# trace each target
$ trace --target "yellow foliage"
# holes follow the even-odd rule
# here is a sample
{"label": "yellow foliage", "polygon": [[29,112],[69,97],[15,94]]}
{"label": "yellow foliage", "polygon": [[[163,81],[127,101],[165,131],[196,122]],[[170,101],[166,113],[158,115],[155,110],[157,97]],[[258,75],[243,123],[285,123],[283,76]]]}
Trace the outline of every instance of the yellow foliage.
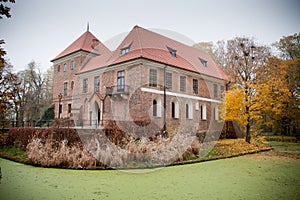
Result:
{"label": "yellow foliage", "polygon": [[245,116],[245,93],[243,89],[239,88],[235,89],[227,91],[224,100],[223,105],[221,109],[221,117],[226,121],[235,120],[239,122],[241,124],[246,124],[247,118],[247,116]]}

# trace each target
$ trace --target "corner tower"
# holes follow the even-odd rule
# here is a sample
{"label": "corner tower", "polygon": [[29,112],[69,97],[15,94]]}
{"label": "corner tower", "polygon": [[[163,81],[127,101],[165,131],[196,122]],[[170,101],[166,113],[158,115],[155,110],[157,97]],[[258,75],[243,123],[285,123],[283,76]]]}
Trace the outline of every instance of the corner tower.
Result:
{"label": "corner tower", "polygon": [[70,45],[64,50],[54,58],[51,61],[54,67],[53,88],[53,102],[55,106],[55,118],[62,117],[71,117],[72,100],[72,96],[74,87],[75,76],[86,63],[90,56],[95,56],[103,54],[110,53],[110,50],[93,35],[89,30],[89,26],[87,26],[87,30]]}

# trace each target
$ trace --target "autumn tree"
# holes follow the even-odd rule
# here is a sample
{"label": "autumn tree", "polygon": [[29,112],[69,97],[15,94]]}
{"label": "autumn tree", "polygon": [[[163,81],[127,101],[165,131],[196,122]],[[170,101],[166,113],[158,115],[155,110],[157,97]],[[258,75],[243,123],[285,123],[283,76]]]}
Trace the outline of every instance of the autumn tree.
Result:
{"label": "autumn tree", "polygon": [[[285,72],[284,81],[285,79],[285,85],[288,89],[290,93],[290,97],[289,101],[286,105],[284,115],[281,116],[280,120],[276,123],[281,130],[281,133],[285,134],[289,134],[291,132],[296,132],[295,128],[296,129],[300,130],[300,110],[299,112],[300,106],[300,66],[299,62],[300,56],[300,33],[296,33],[288,36],[284,36],[277,42],[273,43],[273,46],[275,46],[279,52],[280,58],[284,60],[277,60],[275,64],[273,61],[273,65]],[[273,75],[278,79],[278,73]]]}
{"label": "autumn tree", "polygon": [[[11,3],[15,3],[15,1],[13,0],[0,0],[0,19],[3,19],[3,16],[7,16],[5,17],[10,18],[11,16],[10,11],[10,7],[6,6],[4,3],[10,2]],[[5,43],[3,39],[0,39],[0,67],[3,67],[5,63],[4,57],[6,54],[5,50],[1,47]]]}
{"label": "autumn tree", "polygon": [[288,120],[290,115],[289,110],[289,102],[291,98],[291,91],[290,91],[287,79],[288,73],[288,66],[283,62],[285,61],[275,58],[271,58],[265,67],[258,70],[256,74],[257,77],[255,87],[256,94],[255,99],[257,105],[260,109],[261,115],[264,116],[264,123],[269,126],[276,127],[279,129],[283,128],[287,126],[287,118]]}
{"label": "autumn tree", "polygon": [[[5,49],[1,46],[5,44],[4,40],[0,39],[0,110],[1,116],[0,116],[2,120],[5,119],[6,115],[13,107],[13,103],[15,100],[15,93],[19,90],[16,88],[18,85],[18,80],[16,76],[12,71],[12,66],[7,62],[6,61],[4,57],[6,54]],[[6,6],[6,3],[11,2],[9,3],[13,3],[16,1],[12,0],[0,0],[0,19],[3,19],[3,15],[10,19],[11,16],[10,11],[10,7]]]}
{"label": "autumn tree", "polygon": [[273,47],[274,45],[280,52],[281,59],[282,58],[286,60],[300,58],[300,32],[298,33],[293,34],[295,35],[286,36],[282,37],[278,42],[273,43]]}
{"label": "autumn tree", "polygon": [[20,116],[21,120],[25,119],[36,120],[36,121],[41,117],[42,113],[46,108],[50,106],[52,98],[51,99],[52,88],[50,85],[52,80],[51,79],[51,74],[50,70],[48,76],[43,75],[40,70],[36,62],[32,61],[27,66],[26,70],[18,72],[18,75],[23,83],[21,84],[23,93],[21,94],[23,101],[23,103],[20,108]]}
{"label": "autumn tree", "polygon": [[[224,44],[222,52],[223,52],[223,67],[232,83],[232,90],[227,93],[225,98],[226,102],[226,110],[223,116],[224,120],[237,120],[240,124],[245,126],[246,134],[246,142],[250,143],[251,139],[251,133],[250,135],[251,126],[256,119],[260,117],[258,110],[257,104],[255,100],[255,90],[254,86],[256,78],[256,71],[264,66],[268,59],[270,55],[270,50],[268,47],[264,46],[255,45],[253,39],[241,37],[236,37],[235,39],[229,40]],[[232,106],[237,107],[232,110]]]}
{"label": "autumn tree", "polygon": [[17,76],[17,75],[12,72],[12,67],[13,66],[6,62],[5,63],[0,69],[0,109],[1,117],[0,115],[1,120],[2,120],[6,119],[8,114],[10,114],[15,111],[16,105],[19,104],[21,100],[18,98],[18,94],[20,91],[20,81]]}

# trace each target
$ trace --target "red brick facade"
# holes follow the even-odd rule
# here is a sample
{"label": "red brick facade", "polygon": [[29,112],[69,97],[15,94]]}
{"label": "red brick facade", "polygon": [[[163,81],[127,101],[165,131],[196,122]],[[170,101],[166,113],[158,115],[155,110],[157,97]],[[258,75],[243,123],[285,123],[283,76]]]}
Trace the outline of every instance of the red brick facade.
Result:
{"label": "red brick facade", "polygon": [[[220,68],[214,68],[216,64],[211,60],[208,67],[202,66],[199,60],[199,72],[196,68],[191,68],[189,63],[185,64],[186,61],[181,58],[180,54],[185,49],[193,47],[183,47],[181,52],[181,45],[176,43],[178,49],[178,55],[174,57],[169,53],[166,47],[166,56],[170,56],[170,61],[163,63],[159,60],[148,59],[146,53],[137,57],[134,57],[136,53],[133,49],[124,55],[120,55],[120,51],[124,49],[122,44],[114,51],[102,59],[101,56],[90,60],[86,59],[88,55],[88,52],[80,50],[53,60],[54,64],[54,73],[53,98],[55,106],[55,116],[58,117],[58,94],[62,92],[63,96],[61,101],[62,109],[60,117],[65,118],[72,117],[78,126],[97,126],[110,120],[114,120],[122,122],[127,121],[138,124],[142,122],[162,128],[164,123],[164,115],[166,115],[166,124],[168,129],[178,127],[205,131],[218,121],[218,108],[226,82],[226,78],[220,75],[212,76],[213,73],[220,74]],[[166,88],[166,110],[164,110],[164,84],[171,84],[172,88]],[[150,80],[150,70],[155,73],[155,78]],[[136,40],[129,39],[130,33],[126,39],[134,45]],[[172,76],[172,81],[167,80],[166,73]],[[70,65],[73,60],[75,64],[74,68],[70,70]],[[96,77],[99,77],[99,84],[95,83]],[[167,43],[170,39],[163,38]],[[64,67],[65,63],[67,67],[64,72]],[[155,79],[155,84],[150,83]],[[204,74],[205,70],[211,70]],[[132,47],[137,49],[142,47]],[[206,55],[207,59],[212,59]],[[106,60],[106,63],[100,60]],[[184,67],[181,67],[180,62]]]}

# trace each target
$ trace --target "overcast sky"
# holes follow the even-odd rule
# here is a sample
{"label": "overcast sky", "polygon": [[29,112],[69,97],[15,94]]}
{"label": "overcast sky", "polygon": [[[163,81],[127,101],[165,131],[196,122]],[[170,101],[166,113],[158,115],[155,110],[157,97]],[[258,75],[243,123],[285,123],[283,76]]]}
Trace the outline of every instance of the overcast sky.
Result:
{"label": "overcast sky", "polygon": [[100,40],[104,42],[119,34],[130,31],[136,25],[149,29],[157,29],[173,31],[182,34],[194,42],[226,40],[238,36],[255,37],[260,44],[270,44],[285,36],[300,32],[300,0],[126,0],[50,0],[46,1],[36,0],[16,0],[15,5],[10,3],[12,18],[0,20],[0,39],[4,39],[6,43],[4,47],[7,52],[7,57],[13,65],[16,71],[23,70],[30,61],[35,60],[43,71],[53,64],[49,61],[56,56],[82,34],[86,31],[88,21],[90,25],[90,31]]}

